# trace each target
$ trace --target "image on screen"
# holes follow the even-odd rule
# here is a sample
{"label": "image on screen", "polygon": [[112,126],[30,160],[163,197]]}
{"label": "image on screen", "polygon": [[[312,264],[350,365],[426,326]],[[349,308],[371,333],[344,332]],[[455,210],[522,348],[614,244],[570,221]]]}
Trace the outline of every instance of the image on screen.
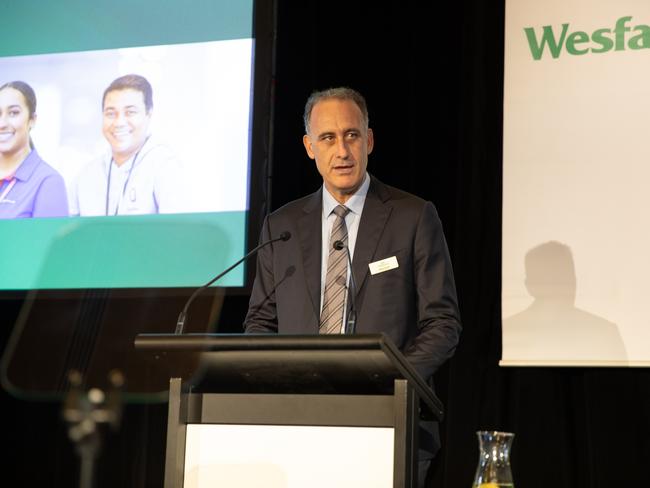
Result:
{"label": "image on screen", "polygon": [[[40,158],[63,178],[67,192],[68,216],[124,215],[162,213],[212,212],[246,209],[250,111],[252,39],[211,42],[0,58],[0,86],[13,81],[23,81],[33,88],[37,100],[36,117],[31,133],[31,138]],[[0,205],[0,218],[30,217],[31,206],[11,201],[11,190]],[[145,107],[143,90],[129,86],[129,74],[146,80],[151,88],[152,107]],[[118,167],[119,153],[132,148],[134,152]],[[120,88],[104,94],[114,80],[121,80]],[[32,195],[33,198],[52,201],[58,195]],[[22,211],[12,212],[12,206],[20,206]],[[133,110],[142,112],[131,117]],[[108,107],[106,101],[118,106]],[[41,210],[48,217],[48,209]]]}

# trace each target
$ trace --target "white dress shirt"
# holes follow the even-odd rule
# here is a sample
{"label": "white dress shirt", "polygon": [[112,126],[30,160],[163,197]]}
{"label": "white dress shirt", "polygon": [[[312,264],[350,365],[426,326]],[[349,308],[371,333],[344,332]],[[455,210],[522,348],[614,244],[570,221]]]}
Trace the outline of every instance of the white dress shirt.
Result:
{"label": "white dress shirt", "polygon": [[[330,238],[331,230],[336,218],[332,210],[340,204],[329,192],[323,185],[322,197],[323,195],[322,214],[322,243],[320,309],[322,311],[324,291],[326,281],[327,265],[330,249]],[[350,210],[345,218],[348,236],[348,247],[350,254],[350,260],[352,260],[361,217],[370,182],[370,177],[366,171],[364,180],[359,188],[348,200],[344,205]],[[348,263],[348,283],[349,285],[351,271]],[[345,307],[344,309],[344,324],[345,322]],[[342,327],[343,334],[345,327]]]}

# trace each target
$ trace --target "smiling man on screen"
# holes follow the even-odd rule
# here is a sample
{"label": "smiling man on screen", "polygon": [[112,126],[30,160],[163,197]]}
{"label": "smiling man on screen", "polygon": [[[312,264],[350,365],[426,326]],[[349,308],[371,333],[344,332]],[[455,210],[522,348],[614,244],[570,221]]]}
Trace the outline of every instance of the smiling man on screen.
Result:
{"label": "smiling man on screen", "polygon": [[76,182],[71,200],[71,215],[91,216],[166,213],[179,212],[179,204],[187,195],[182,189],[182,171],[178,160],[169,148],[155,141],[150,135],[150,127],[153,110],[153,97],[151,84],[142,76],[132,74],[117,78],[105,89],[102,101],[102,132],[111,149],[103,156],[91,162],[82,169]]}

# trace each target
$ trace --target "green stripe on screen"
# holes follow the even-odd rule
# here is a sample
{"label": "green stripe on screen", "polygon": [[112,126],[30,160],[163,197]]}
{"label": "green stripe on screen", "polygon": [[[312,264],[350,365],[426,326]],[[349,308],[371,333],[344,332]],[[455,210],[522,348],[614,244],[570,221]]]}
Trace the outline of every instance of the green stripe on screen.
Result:
{"label": "green stripe on screen", "polygon": [[[173,287],[193,287],[203,284],[242,256],[245,251],[246,212],[236,212],[84,218],[50,219],[24,219],[0,221],[0,289],[24,290],[37,288],[43,289]],[[244,267],[239,266],[217,284],[224,286],[242,286],[244,279]]]}
{"label": "green stripe on screen", "polygon": [[109,2],[98,0],[7,0],[0,3],[0,16],[3,26],[3,41],[0,45],[0,56],[6,56],[92,50],[233,39],[252,38],[253,0],[113,0]]}

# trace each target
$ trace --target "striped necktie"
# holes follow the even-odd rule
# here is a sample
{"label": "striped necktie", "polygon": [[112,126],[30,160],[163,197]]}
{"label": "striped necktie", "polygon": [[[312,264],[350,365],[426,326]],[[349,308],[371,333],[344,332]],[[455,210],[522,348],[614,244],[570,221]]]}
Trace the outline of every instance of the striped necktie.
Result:
{"label": "striped necktie", "polygon": [[[347,274],[348,270],[347,253],[347,244],[348,238],[345,217],[350,210],[341,204],[333,209],[336,217],[331,233],[329,247],[329,252],[326,278],[320,322],[320,334],[337,334],[341,332],[343,320],[343,312],[347,287]],[[340,241],[345,245],[344,249],[336,250],[334,246],[335,241]]]}

